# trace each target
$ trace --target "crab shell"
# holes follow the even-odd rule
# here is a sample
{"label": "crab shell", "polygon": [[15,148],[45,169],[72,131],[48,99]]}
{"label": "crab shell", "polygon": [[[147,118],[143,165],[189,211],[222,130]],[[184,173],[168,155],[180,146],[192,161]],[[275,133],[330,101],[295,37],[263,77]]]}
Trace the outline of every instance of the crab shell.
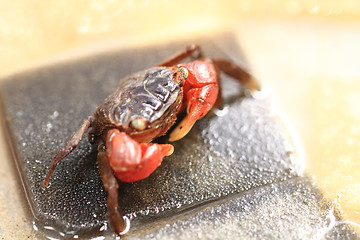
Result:
{"label": "crab shell", "polygon": [[155,138],[164,134],[175,122],[182,103],[183,92],[182,87],[184,83],[184,77],[181,71],[175,67],[154,67],[129,76],[120,81],[120,86],[99,105],[95,111],[92,129],[89,133],[89,138],[101,138],[105,140],[107,131],[115,128],[126,134],[139,143],[145,142],[149,142]]}

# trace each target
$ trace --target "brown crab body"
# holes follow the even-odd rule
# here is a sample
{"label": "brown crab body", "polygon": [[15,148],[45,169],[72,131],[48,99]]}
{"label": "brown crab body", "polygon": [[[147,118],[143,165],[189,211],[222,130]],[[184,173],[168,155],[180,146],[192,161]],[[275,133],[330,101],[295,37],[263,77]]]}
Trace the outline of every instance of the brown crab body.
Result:
{"label": "brown crab body", "polygon": [[[183,77],[176,67],[157,67],[145,70],[129,76],[121,80],[119,86],[116,91],[109,95],[96,109],[94,115],[94,121],[89,136],[97,138],[105,134],[108,129],[116,128],[130,136],[138,142],[148,142],[155,138],[164,134],[174,124],[178,112],[181,106],[183,94],[182,88],[183,82]],[[145,125],[140,128],[133,123],[140,120]]]}

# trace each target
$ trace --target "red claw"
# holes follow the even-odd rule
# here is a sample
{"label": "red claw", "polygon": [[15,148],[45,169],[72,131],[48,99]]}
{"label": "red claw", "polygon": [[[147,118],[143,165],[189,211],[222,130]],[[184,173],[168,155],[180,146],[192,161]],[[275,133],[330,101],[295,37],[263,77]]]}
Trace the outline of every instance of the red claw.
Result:
{"label": "red claw", "polygon": [[170,144],[142,143],[140,144],[124,133],[123,133],[116,129],[108,130],[106,146],[107,145],[106,154],[110,163],[110,165],[116,176],[120,181],[127,182],[132,182],[141,180],[149,176],[161,163],[163,158],[172,154],[174,150],[173,146]]}
{"label": "red claw", "polygon": [[183,108],[186,108],[187,115],[173,131],[169,137],[169,141],[176,141],[184,137],[191,129],[195,122],[206,115],[214,105],[216,101],[218,95],[219,89],[218,84],[216,78],[216,72],[214,67],[211,63],[204,61],[194,61],[189,63],[185,63],[181,66],[183,66],[189,71],[188,76],[184,85],[184,90],[185,94]]}

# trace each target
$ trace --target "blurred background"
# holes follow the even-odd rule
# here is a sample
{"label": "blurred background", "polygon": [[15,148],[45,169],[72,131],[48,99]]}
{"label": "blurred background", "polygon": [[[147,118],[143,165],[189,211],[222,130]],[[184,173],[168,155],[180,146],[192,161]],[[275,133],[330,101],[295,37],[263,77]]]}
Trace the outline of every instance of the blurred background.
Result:
{"label": "blurred background", "polygon": [[[0,0],[0,79],[26,69],[46,64],[51,64],[71,58],[78,58],[111,49],[128,48],[185,38],[189,36],[211,35],[224,31],[231,31],[235,34],[253,72],[260,80],[265,92],[273,103],[274,111],[278,112],[292,134],[300,160],[304,162],[304,172],[312,177],[336,211],[340,212],[345,220],[360,232],[360,72],[360,2],[356,0],[256,0],[218,1],[212,0],[192,1],[108,0],[65,0],[61,1],[45,0],[16,0],[12,1]],[[28,220],[29,215],[25,201],[2,129],[0,131],[0,216],[4,221],[0,223],[0,236],[5,239],[13,239],[32,236],[33,232]]]}

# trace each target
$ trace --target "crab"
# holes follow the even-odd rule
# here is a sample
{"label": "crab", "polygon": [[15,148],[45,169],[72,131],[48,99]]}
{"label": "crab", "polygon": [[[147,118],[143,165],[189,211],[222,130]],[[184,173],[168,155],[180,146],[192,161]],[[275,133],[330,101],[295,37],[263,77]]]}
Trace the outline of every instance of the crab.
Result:
{"label": "crab", "polygon": [[[165,134],[174,125],[179,113],[186,111],[185,116],[169,135],[169,142],[177,141],[185,136],[191,129],[195,122],[203,117],[213,108],[222,105],[222,98],[219,93],[220,87],[220,71],[237,80],[250,90],[258,90],[259,86],[253,77],[246,71],[230,60],[219,58],[203,58],[199,45],[192,44],[154,67],[139,72],[126,77],[120,81],[119,87],[104,100],[96,109],[93,115],[88,117],[70,139],[64,148],[53,157],[50,167],[43,183],[44,188],[49,186],[49,180],[58,163],[76,148],[88,130],[88,139],[91,144],[97,144],[98,155],[97,159],[100,175],[107,194],[107,205],[111,226],[116,233],[121,236],[128,232],[131,223],[120,211],[118,203],[118,184],[117,179],[123,182],[133,182],[141,180],[149,176],[162,162],[163,158],[172,154],[174,150],[173,144],[159,144],[151,141]],[[194,57],[193,61],[180,63],[188,57]]]}

